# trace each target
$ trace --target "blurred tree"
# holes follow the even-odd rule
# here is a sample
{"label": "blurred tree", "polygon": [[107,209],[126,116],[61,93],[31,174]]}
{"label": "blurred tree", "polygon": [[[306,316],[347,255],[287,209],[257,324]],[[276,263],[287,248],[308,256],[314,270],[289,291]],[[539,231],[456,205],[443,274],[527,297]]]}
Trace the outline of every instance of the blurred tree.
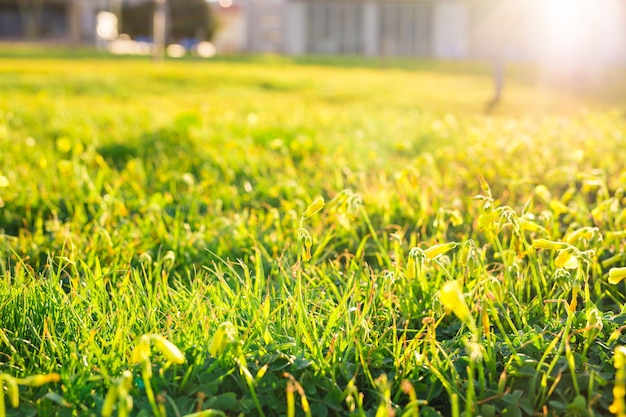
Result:
{"label": "blurred tree", "polygon": [[[200,40],[208,40],[213,36],[215,29],[215,20],[212,15],[208,2],[204,0],[169,0],[167,4],[168,12],[168,30],[167,38],[171,41],[177,41],[187,38],[194,38]],[[152,19],[156,5],[152,0],[138,4],[132,4],[124,3],[122,7],[122,20],[121,25],[124,31],[132,37],[150,37],[152,33]]]}
{"label": "blurred tree", "polygon": [[178,40],[186,38],[194,38],[200,40],[206,40],[212,38],[215,28],[215,23],[208,2],[204,0],[175,0],[169,2],[171,16],[170,35],[173,39]]}
{"label": "blurred tree", "polygon": [[150,37],[152,34],[152,21],[155,7],[154,3],[151,1],[138,4],[133,3],[131,4],[126,2],[122,4],[121,21],[121,27],[123,28],[123,32],[134,38],[141,37]]}

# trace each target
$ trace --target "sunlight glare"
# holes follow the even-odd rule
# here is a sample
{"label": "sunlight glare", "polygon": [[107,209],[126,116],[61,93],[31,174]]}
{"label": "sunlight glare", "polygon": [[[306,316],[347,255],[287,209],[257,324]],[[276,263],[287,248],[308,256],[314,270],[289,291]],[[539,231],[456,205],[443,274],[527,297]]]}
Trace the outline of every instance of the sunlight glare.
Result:
{"label": "sunlight glare", "polygon": [[116,15],[112,13],[104,11],[98,13],[96,18],[97,22],[96,28],[96,32],[99,38],[110,41],[115,40],[118,36],[118,20]]}
{"label": "sunlight glare", "polygon": [[619,32],[623,30],[620,17],[624,10],[623,5],[618,0],[544,0],[542,16],[543,26],[541,45],[542,61],[562,71],[582,71],[603,66],[614,60],[623,45],[619,45],[613,40],[620,39]]}
{"label": "sunlight glare", "polygon": [[588,36],[589,27],[587,17],[591,10],[587,10],[592,3],[585,0],[576,1],[566,0],[548,0],[545,4],[545,28],[546,42],[545,46],[553,57],[553,58],[562,63],[576,58],[578,49],[583,47]]}

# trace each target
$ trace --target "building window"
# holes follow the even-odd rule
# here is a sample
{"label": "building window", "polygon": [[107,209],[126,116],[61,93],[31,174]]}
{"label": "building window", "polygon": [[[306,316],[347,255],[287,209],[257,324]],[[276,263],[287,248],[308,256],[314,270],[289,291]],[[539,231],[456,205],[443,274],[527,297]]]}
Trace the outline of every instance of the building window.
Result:
{"label": "building window", "polygon": [[427,3],[381,3],[379,11],[379,51],[384,55],[416,56],[431,54],[432,32],[432,5]]}
{"label": "building window", "polygon": [[313,3],[307,6],[307,52],[317,54],[362,54],[362,6],[357,3],[324,3]]}
{"label": "building window", "polygon": [[23,37],[25,34],[25,30],[20,13],[19,8],[17,4],[0,4],[0,37],[7,38],[14,38]]}
{"label": "building window", "polygon": [[41,14],[40,25],[41,29],[40,36],[47,37],[54,37],[52,38],[67,36],[69,32],[68,15],[68,9],[66,5],[60,4],[44,4]]}
{"label": "building window", "polygon": [[64,4],[43,4],[38,7],[32,6],[26,9],[20,8],[17,2],[14,3],[0,4],[0,38],[7,38],[12,39],[33,37],[31,38],[57,38],[69,35],[68,6]]}

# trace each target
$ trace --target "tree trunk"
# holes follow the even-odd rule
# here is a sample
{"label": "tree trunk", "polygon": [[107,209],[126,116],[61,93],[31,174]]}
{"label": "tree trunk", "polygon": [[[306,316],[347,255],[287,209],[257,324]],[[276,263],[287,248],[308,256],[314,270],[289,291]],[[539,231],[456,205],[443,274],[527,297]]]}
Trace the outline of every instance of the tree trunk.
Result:
{"label": "tree trunk", "polygon": [[162,62],[164,58],[166,34],[166,0],[156,0],[156,5],[153,17],[153,39],[155,48],[153,58],[155,62]]}

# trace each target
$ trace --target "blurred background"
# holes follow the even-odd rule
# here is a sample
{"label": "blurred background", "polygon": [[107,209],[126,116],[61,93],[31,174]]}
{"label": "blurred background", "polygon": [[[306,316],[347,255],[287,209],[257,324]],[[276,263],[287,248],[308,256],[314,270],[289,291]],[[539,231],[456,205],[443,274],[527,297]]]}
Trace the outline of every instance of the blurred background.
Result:
{"label": "blurred background", "polygon": [[108,49],[116,53],[149,53],[158,31],[163,29],[163,42],[173,46],[166,51],[173,57],[194,51],[203,56],[248,53],[270,53],[290,55],[343,55],[377,57],[410,57],[540,63],[543,68],[562,77],[581,79],[597,77],[605,67],[626,64],[626,2],[620,0],[298,0],[0,0],[0,42],[28,42],[91,46]]}

